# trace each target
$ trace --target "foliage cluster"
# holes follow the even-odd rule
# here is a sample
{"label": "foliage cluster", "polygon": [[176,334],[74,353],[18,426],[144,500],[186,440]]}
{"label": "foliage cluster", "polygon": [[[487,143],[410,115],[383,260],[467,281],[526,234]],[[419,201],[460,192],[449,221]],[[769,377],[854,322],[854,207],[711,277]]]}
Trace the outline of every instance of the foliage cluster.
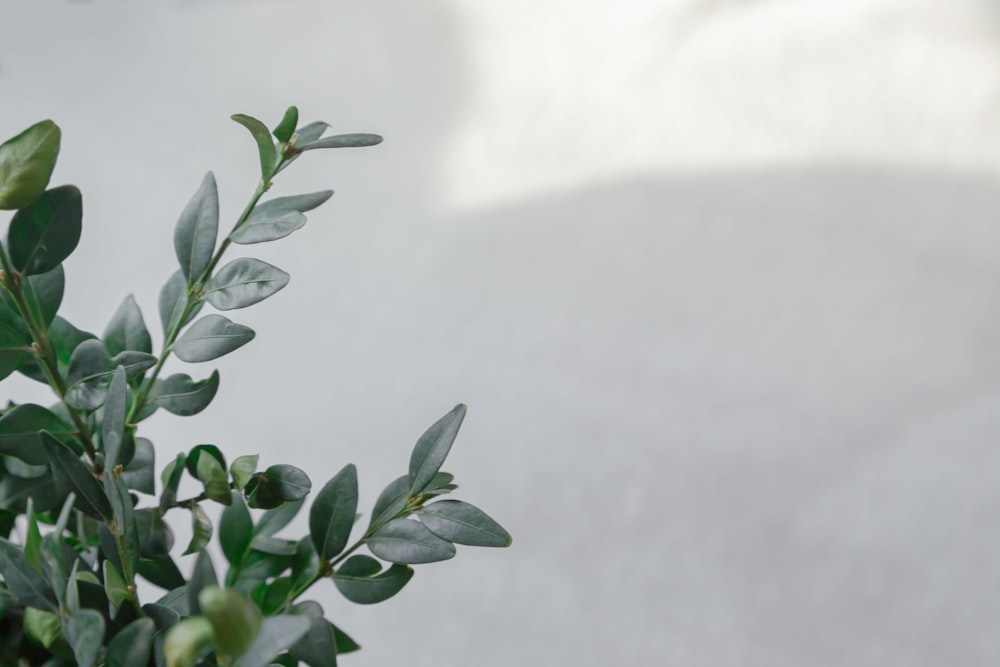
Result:
{"label": "foliage cluster", "polygon": [[[77,246],[82,226],[82,194],[72,185],[48,187],[59,150],[61,131],[52,121],[42,121],[0,145],[0,210],[14,211],[0,251],[0,380],[15,372],[49,385],[57,396],[53,406],[9,402],[0,415],[0,665],[163,666],[217,665],[242,667],[291,666],[331,667],[359,645],[327,619],[319,603],[303,598],[318,581],[329,580],[345,598],[360,604],[380,603],[398,593],[414,575],[413,565],[452,558],[457,544],[500,547],[511,543],[507,531],[480,510],[464,501],[440,498],[456,489],[452,475],[441,470],[466,412],[459,404],[430,427],[413,447],[408,472],[389,483],[378,497],[366,526],[358,530],[358,484],[355,466],[347,465],[321,487],[308,510],[308,535],[294,539],[279,535],[302,508],[313,485],[304,471],[283,463],[260,469],[257,454],[228,458],[215,444],[199,444],[164,465],[157,484],[155,447],[138,433],[138,425],[159,409],[184,417],[202,412],[217,395],[219,372],[200,379],[162,372],[170,355],[186,363],[209,362],[242,347],[254,337],[254,331],[216,312],[198,317],[206,303],[219,312],[252,306],[284,288],[290,276],[262,260],[244,257],[220,263],[230,244],[254,244],[282,239],[306,224],[306,214],[333,195],[330,190],[261,201],[276,175],[309,150],[377,145],[382,138],[369,134],[325,135],[327,123],[298,124],[298,110],[292,106],[273,130],[248,115],[232,117],[251,132],[259,153],[261,179],[230,233],[218,242],[219,204],[215,178],[209,172],[177,221],[173,244],[180,268],[163,285],[158,302],[163,339],[158,355],[135,298],[127,296],[99,336],[78,328],[58,314],[65,287],[64,261]],[[164,516],[175,508],[190,512],[194,535],[182,553],[198,555],[188,577],[174,561],[174,535]],[[137,576],[164,590],[157,600],[139,601]],[[186,474],[203,489],[196,496],[179,500],[177,489]],[[214,534],[226,560],[220,573],[205,549]],[[216,528],[203,506],[207,502],[224,505]]]}

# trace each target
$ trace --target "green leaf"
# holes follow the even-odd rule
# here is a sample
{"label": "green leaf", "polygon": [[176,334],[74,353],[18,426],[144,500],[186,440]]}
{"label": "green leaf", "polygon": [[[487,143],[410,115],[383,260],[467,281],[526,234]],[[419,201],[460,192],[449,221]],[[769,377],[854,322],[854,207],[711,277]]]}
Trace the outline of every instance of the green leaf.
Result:
{"label": "green leaf", "polygon": [[163,379],[158,379],[149,395],[147,405],[162,407],[171,413],[180,416],[189,416],[197,414],[206,408],[215,396],[219,386],[219,372],[214,370],[209,378],[194,382],[188,374],[175,374]]}
{"label": "green leaf", "polygon": [[274,535],[291,522],[303,506],[304,501],[287,502],[277,508],[271,509],[263,514],[257,524],[254,530],[254,537],[259,536],[270,537]]}
{"label": "green leaf", "polygon": [[217,236],[219,216],[219,206],[216,182],[212,173],[207,172],[198,190],[182,212],[174,231],[174,246],[181,269],[188,285],[192,285],[200,279],[210,263],[214,250]]}
{"label": "green leaf", "polygon": [[119,353],[112,358],[110,364],[112,368],[123,367],[126,374],[126,378],[130,381],[141,374],[146,370],[156,365],[158,359],[151,354],[137,351],[126,350]]}
{"label": "green leaf", "polygon": [[105,492],[110,502],[115,521],[108,527],[122,540],[128,561],[120,564],[130,572],[135,572],[140,555],[139,535],[135,518],[133,501],[123,480],[111,473],[105,473],[103,479]]}
{"label": "green leaf", "polygon": [[[30,337],[26,336],[19,330],[0,321],[0,379],[5,378],[15,371],[25,358],[37,365],[31,353],[30,342]],[[4,311],[8,310],[4,304],[0,303],[0,309]]]}
{"label": "green leaf", "polygon": [[102,335],[108,352],[112,356],[127,350],[152,353],[152,342],[140,309],[134,297],[130,293],[115,312]]}
{"label": "green leaf", "polygon": [[103,576],[105,593],[113,609],[117,610],[120,605],[131,597],[127,584],[119,571],[111,561],[105,560],[103,563]]}
{"label": "green leaf", "polygon": [[47,186],[56,162],[59,150],[61,134],[59,127],[50,120],[44,120],[34,125],[0,145],[0,210],[12,210],[24,208],[41,196]]}
{"label": "green leaf", "polygon": [[332,189],[312,193],[278,198],[259,204],[239,227],[230,234],[230,239],[237,244],[252,244],[280,239],[301,228],[306,222],[306,216],[302,214],[317,207],[329,199],[333,194]]}
{"label": "green leaf", "polygon": [[26,560],[23,550],[4,539],[0,538],[0,567],[7,587],[23,604],[41,609],[53,611],[57,609],[54,595],[47,581],[38,573],[33,570]]}
{"label": "green leaf", "polygon": [[166,555],[157,558],[145,559],[140,559],[137,570],[138,574],[155,585],[166,590],[173,590],[185,585],[186,581],[173,560],[170,556]]}
{"label": "green leaf", "polygon": [[[333,628],[334,635],[337,648],[337,653],[340,655],[360,650],[361,646],[339,628],[335,625],[331,624]],[[406,570],[412,573],[412,568],[405,568]]]}
{"label": "green leaf", "polygon": [[253,530],[253,521],[240,493],[233,490],[231,504],[223,510],[219,524],[219,540],[224,554],[228,561],[233,567],[237,567],[245,555],[249,547]]}
{"label": "green leaf", "polygon": [[109,644],[105,658],[105,667],[134,667],[148,665],[153,645],[156,628],[154,622],[151,618],[139,618],[132,622],[121,630],[117,631]]}
{"label": "green leaf", "polygon": [[118,366],[113,373],[106,396],[103,413],[102,428],[102,443],[105,454],[105,467],[109,470],[113,470],[118,464],[125,432],[126,408],[128,387],[126,379],[125,370],[122,366]]}
{"label": "green leaf", "polygon": [[249,327],[235,323],[220,315],[212,314],[204,317],[193,324],[172,346],[172,350],[179,359],[191,363],[203,362],[220,357],[239,348],[252,340],[256,334]]}
{"label": "green leaf", "polygon": [[410,479],[408,475],[404,475],[390,482],[381,493],[377,499],[373,509],[369,528],[388,522],[404,509],[409,498],[410,486]]}
{"label": "green leaf", "polygon": [[63,298],[65,286],[65,276],[63,268],[59,265],[49,271],[30,276],[24,281],[24,293],[29,308],[35,320],[47,326],[53,321]]}
{"label": "green leaf", "polygon": [[121,477],[125,482],[129,489],[151,495],[155,495],[155,450],[151,441],[145,438],[135,438],[135,455],[122,472]]}
{"label": "green leaf", "polygon": [[64,639],[60,617],[55,613],[26,606],[23,613],[23,626],[25,634],[33,640],[47,648],[53,647],[59,640]]}
{"label": "green leaf", "polygon": [[289,282],[289,275],[280,269],[260,260],[249,258],[238,258],[221,269],[205,284],[205,299],[219,310],[226,310],[242,308],[260,302],[283,288]]}
{"label": "green leaf", "polygon": [[378,557],[391,562],[413,564],[435,562],[452,558],[456,551],[454,545],[440,538],[421,523],[407,519],[396,519],[379,528],[366,542],[370,550]]}
{"label": "green leaf", "polygon": [[322,609],[314,602],[295,606],[292,611],[297,615],[308,617],[310,621],[309,631],[297,642],[290,649],[291,656],[313,667],[336,667],[337,646],[333,626],[324,618]]}
{"label": "green leaf", "polygon": [[201,309],[203,302],[198,301],[189,314],[181,322],[181,318],[187,305],[188,287],[183,271],[178,270],[170,277],[160,290],[158,302],[158,310],[165,337],[175,327],[180,328],[192,320]]}
{"label": "green leaf", "polygon": [[94,410],[101,406],[104,402],[110,366],[110,360],[102,342],[95,339],[82,342],[74,351],[71,357],[68,368],[66,401],[73,407],[80,410]]}
{"label": "green leaf", "polygon": [[261,625],[261,610],[252,602],[241,594],[231,590],[223,590],[214,586],[204,588],[199,595],[199,603],[203,614],[209,619],[214,631],[214,643],[219,654],[232,658],[243,655],[256,637]]}
{"label": "green leaf", "polygon": [[174,536],[172,531],[157,508],[144,508],[133,511],[139,540],[139,553],[142,558],[154,559],[169,555],[174,543]]}
{"label": "green leaf", "polygon": [[14,407],[0,416],[0,453],[17,458],[31,465],[43,465],[48,461],[42,448],[39,432],[45,430],[59,439],[70,439],[73,435],[75,430],[46,408],[33,404],[23,404]]}
{"label": "green leaf", "polygon": [[255,473],[259,459],[259,455],[245,455],[236,458],[230,467],[230,474],[237,488],[242,491],[251,477]]}
{"label": "green leaf", "polygon": [[345,548],[354,522],[358,499],[357,471],[353,464],[348,464],[325,485],[316,497],[310,510],[309,523],[311,539],[321,560],[327,560],[336,556]]}
{"label": "green leaf", "polygon": [[212,645],[213,628],[207,618],[201,617],[184,618],[171,627],[166,633],[163,645],[163,650],[166,663],[166,667],[192,667],[200,657],[210,651]]}
{"label": "green leaf", "polygon": [[412,452],[409,469],[409,476],[411,484],[411,495],[415,495],[423,491],[429,484],[441,467],[451,448],[466,413],[466,405],[459,404],[435,423],[420,437]]}
{"label": "green leaf", "polygon": [[290,615],[281,615],[263,619],[258,635],[245,654],[235,663],[234,667],[268,667],[273,659],[287,650],[299,640],[310,629],[310,622],[308,618]]}
{"label": "green leaf", "polygon": [[442,500],[425,506],[417,514],[423,524],[435,534],[449,542],[473,546],[494,547],[507,547],[513,542],[508,532],[484,512],[473,505],[457,500]]}
{"label": "green leaf", "polygon": [[253,538],[250,544],[251,549],[274,555],[289,556],[295,556],[298,550],[298,544],[290,540],[273,538],[273,537],[258,536]]}
{"label": "green leaf", "polygon": [[198,554],[192,574],[187,584],[188,603],[191,615],[196,615],[201,613],[199,598],[201,591],[210,586],[218,586],[218,579],[210,557],[206,550],[201,550]]}
{"label": "green leaf", "polygon": [[268,467],[264,474],[275,483],[279,495],[284,502],[295,501],[305,497],[311,491],[311,482],[305,472],[298,468],[287,464],[279,464]]}
{"label": "green leaf", "polygon": [[380,573],[381,565],[373,559],[364,555],[354,555],[342,564],[332,577],[334,583],[341,594],[349,600],[358,604],[375,604],[390,598],[399,592],[411,579],[414,572],[411,567],[401,564],[395,564],[385,571]]}
{"label": "green leaf", "polygon": [[56,314],[49,326],[49,336],[57,357],[57,364],[61,375],[65,376],[71,356],[76,347],[86,340],[95,338],[94,334],[78,329],[66,320]]}
{"label": "green leaf", "polygon": [[27,526],[23,549],[25,559],[29,566],[38,573],[42,575],[42,566],[40,549],[41,547],[41,535],[38,527],[37,518],[33,509],[33,500],[29,498],[26,512],[27,520]]}
{"label": "green leaf", "polygon": [[273,134],[278,141],[283,143],[289,141],[295,130],[296,125],[298,121],[298,109],[294,106],[289,106],[282,119],[273,131]]}
{"label": "green leaf", "polygon": [[50,271],[63,262],[78,245],[82,227],[82,200],[80,191],[73,185],[65,185],[46,191],[34,202],[18,211],[11,221],[8,233],[8,249],[14,268],[23,275],[33,275]]}
{"label": "green leaf", "polygon": [[320,568],[320,562],[310,538],[306,535],[295,544],[295,550],[292,562],[292,578],[293,588],[296,593],[300,592],[307,588],[318,575]]}
{"label": "green leaf", "polygon": [[187,555],[202,551],[211,539],[212,533],[212,524],[210,519],[198,503],[194,503],[189,508],[192,515],[192,530],[193,532],[191,540],[183,555]]}
{"label": "green leaf", "polygon": [[262,180],[267,183],[273,174],[276,164],[276,149],[270,133],[265,125],[256,118],[242,114],[236,114],[230,118],[249,130],[257,145],[259,154]]}
{"label": "green leaf", "polygon": [[365,133],[350,133],[346,134],[334,135],[306,143],[297,143],[297,148],[301,151],[305,151],[317,149],[373,146],[381,143],[383,139],[380,135]]}
{"label": "green leaf", "polygon": [[211,444],[199,444],[192,448],[188,453],[186,463],[187,470],[193,476],[199,479],[199,465],[203,456],[207,456],[217,462],[219,466],[224,469],[226,465],[226,460],[224,455],[220,449],[216,446]]}
{"label": "green leaf", "polygon": [[105,622],[103,617],[98,611],[91,609],[79,609],[69,616],[64,623],[63,629],[67,640],[72,647],[77,667],[94,667],[103,644],[105,629]]}
{"label": "green leaf", "polygon": [[114,517],[107,497],[100,485],[88,468],[65,446],[44,430],[40,434],[44,449],[54,476],[57,486],[76,494],[76,508],[93,517],[107,521]]}
{"label": "green leaf", "polygon": [[165,467],[161,474],[161,480],[164,487],[160,497],[159,509],[161,513],[165,512],[177,499],[177,490],[185,469],[186,457],[185,453],[179,453],[176,458]]}
{"label": "green leaf", "polygon": [[35,499],[36,511],[41,512],[47,511],[55,508],[63,497],[57,489],[52,475],[48,474],[37,478],[25,479],[8,474],[0,477],[0,508],[23,510],[26,501],[30,496]]}
{"label": "green leaf", "polygon": [[257,473],[251,476],[243,490],[248,506],[257,509],[272,509],[280,506],[285,502],[282,497],[280,484],[275,480],[269,477],[264,473]]}

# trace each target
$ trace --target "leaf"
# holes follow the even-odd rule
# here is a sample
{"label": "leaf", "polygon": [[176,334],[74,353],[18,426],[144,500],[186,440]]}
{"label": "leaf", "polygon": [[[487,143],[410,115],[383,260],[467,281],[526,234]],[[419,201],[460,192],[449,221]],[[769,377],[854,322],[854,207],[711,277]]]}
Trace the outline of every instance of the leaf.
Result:
{"label": "leaf", "polygon": [[134,667],[148,664],[152,650],[156,626],[151,618],[146,617],[137,619],[117,632],[108,645],[105,667]]}
{"label": "leaf", "polygon": [[282,119],[273,131],[273,134],[278,141],[283,143],[289,141],[294,132],[298,119],[298,109],[294,106],[289,106]]}
{"label": "leaf", "polygon": [[94,334],[79,329],[57,314],[49,325],[49,336],[57,357],[57,364],[61,374],[65,376],[72,353],[78,345],[86,340],[95,338]]}
{"label": "leaf", "polygon": [[200,310],[203,302],[197,302],[187,316],[181,321],[187,302],[188,293],[186,280],[182,271],[178,270],[170,277],[160,290],[158,302],[158,308],[163,330],[165,336],[169,334],[175,327],[179,329],[192,320]]}
{"label": "leaf", "polygon": [[316,140],[305,144],[297,143],[297,148],[301,151],[306,151],[316,149],[354,147],[366,147],[380,144],[384,139],[380,136],[375,134],[361,133],[351,133],[345,134],[335,135]]}
{"label": "leaf", "polygon": [[7,587],[23,604],[40,609],[51,611],[57,610],[55,597],[47,581],[29,566],[21,549],[0,537],[0,569],[4,576],[4,581]]}
{"label": "leaf", "polygon": [[249,327],[235,323],[220,315],[212,314],[204,317],[193,324],[172,346],[172,350],[179,359],[191,363],[203,362],[220,357],[239,348],[252,340],[256,334]]}
{"label": "leaf", "polygon": [[33,640],[50,649],[58,640],[64,639],[60,617],[55,613],[41,610],[31,607],[25,607],[23,614],[23,628],[26,635]]}
{"label": "leaf", "polygon": [[245,455],[236,458],[230,466],[230,474],[237,488],[242,491],[251,477],[255,473],[259,459],[259,455]]}
{"label": "leaf", "polygon": [[102,443],[105,454],[105,467],[109,470],[113,470],[118,464],[125,432],[126,406],[128,390],[125,373],[125,369],[119,365],[114,372],[107,392],[104,406],[102,424]]}
{"label": "leaf", "polygon": [[219,524],[219,540],[224,554],[228,561],[233,567],[237,567],[245,555],[249,547],[253,530],[253,521],[239,491],[233,491],[231,504],[223,510]]}
{"label": "leaf", "polygon": [[300,539],[294,546],[295,551],[292,562],[292,576],[293,590],[297,593],[301,592],[310,586],[319,573],[320,569],[320,562],[310,538],[307,536]]}
{"label": "leaf", "polygon": [[33,317],[45,326],[49,325],[54,319],[63,297],[65,286],[65,276],[63,268],[59,265],[49,271],[30,276],[24,282],[25,297]]}
{"label": "leaf", "polygon": [[121,476],[128,488],[138,492],[151,495],[155,495],[155,450],[151,441],[145,438],[140,437],[135,439],[135,453],[132,459],[122,471]]}
{"label": "leaf", "polygon": [[173,590],[185,585],[186,581],[171,557],[167,555],[150,559],[140,559],[137,569],[137,573],[153,584],[167,590]]}
{"label": "leaf", "polygon": [[404,509],[409,498],[410,484],[410,479],[408,475],[404,475],[390,482],[381,493],[377,499],[373,509],[369,528],[388,522]]}
{"label": "leaf", "polygon": [[[334,634],[338,654],[344,654],[356,651],[361,649],[361,646],[334,624],[331,624]],[[412,568],[404,568],[407,570],[412,573]]]}
{"label": "leaf", "polygon": [[123,577],[117,567],[108,559],[103,562],[103,576],[105,593],[113,609],[117,610],[121,604],[131,597],[128,587]]}
{"label": "leaf", "polygon": [[270,241],[282,238],[301,228],[306,222],[306,217],[303,213],[313,209],[327,201],[333,194],[332,189],[312,193],[278,198],[259,204],[239,227],[230,234],[230,238],[233,242],[241,244],[250,244]]}
{"label": "leaf", "polygon": [[102,342],[95,339],[82,342],[74,351],[69,362],[66,399],[71,406],[80,410],[95,410],[103,404],[105,396],[110,364],[110,360]]}
{"label": "leaf", "polygon": [[226,465],[226,460],[224,455],[220,449],[216,446],[211,444],[199,444],[194,447],[188,452],[186,462],[186,468],[191,475],[203,481],[206,481],[199,476],[199,466],[202,456],[206,455],[218,463],[219,467],[224,469]]}
{"label": "leaf", "polygon": [[415,495],[423,491],[433,479],[449,453],[467,410],[465,405],[459,404],[435,423],[420,437],[412,452],[409,468],[409,474],[411,485],[411,495]]}
{"label": "leaf", "polygon": [[381,566],[376,560],[364,555],[356,555],[349,558],[332,576],[333,581],[339,591],[349,600],[358,604],[375,604],[390,598],[396,594],[410,581],[414,572],[411,567],[401,564],[395,564],[380,574]]}
{"label": "leaf", "polygon": [[199,595],[199,602],[202,612],[209,620],[213,627],[214,643],[219,654],[232,658],[243,655],[256,637],[262,623],[261,610],[247,598],[233,590],[223,590],[217,587],[211,586],[203,589]]}
{"label": "leaf", "polygon": [[11,260],[15,270],[26,276],[49,272],[68,258],[79,242],[82,226],[82,200],[80,191],[73,185],[65,185],[46,191],[31,204],[17,211],[10,223],[8,234],[8,246]]}
{"label": "leaf", "polygon": [[189,416],[197,414],[203,410],[209,405],[215,396],[219,386],[219,372],[214,370],[209,378],[194,382],[188,374],[175,374],[163,379],[158,379],[150,393],[147,404],[162,407],[171,413],[180,416]]}
{"label": "leaf", "polygon": [[312,667],[337,667],[337,650],[333,626],[322,617],[310,617],[310,630],[290,648],[290,654],[296,659],[306,663]]}
{"label": "leaf", "polygon": [[191,615],[196,615],[201,613],[199,598],[201,591],[210,586],[218,586],[218,579],[210,557],[206,550],[201,550],[198,554],[192,574],[187,584],[188,602]]}
{"label": "leaf", "polygon": [[273,538],[273,537],[258,536],[253,538],[249,545],[251,549],[274,555],[287,556],[295,556],[298,550],[298,546],[296,542],[290,540]]}
{"label": "leaf", "polygon": [[40,435],[44,449],[55,478],[57,486],[76,494],[76,508],[92,517],[108,521],[114,516],[107,497],[100,484],[85,465],[64,445],[54,438],[46,431],[41,431]]}
{"label": "leaf", "polygon": [[[195,477],[202,482],[206,497],[222,504],[227,505],[231,503],[231,494],[227,475],[223,466],[217,459],[208,454],[203,454],[199,457],[199,451],[196,447],[188,457],[188,467],[190,471],[190,462],[196,458],[197,462]],[[198,447],[215,447],[210,445]]]}
{"label": "leaf", "polygon": [[14,407],[0,416],[0,453],[17,458],[31,465],[42,465],[48,462],[41,444],[39,432],[45,430],[59,439],[67,439],[72,437],[74,430],[53,413],[45,408],[34,404],[23,404]]}
{"label": "leaf", "polygon": [[324,486],[316,497],[310,510],[309,523],[311,539],[321,560],[327,560],[336,556],[345,548],[354,522],[358,499],[357,471],[353,464],[348,464],[330,480]]}
{"label": "leaf", "polygon": [[182,476],[185,469],[186,457],[185,453],[179,453],[176,458],[167,465],[161,474],[161,480],[164,487],[160,498],[159,509],[162,515],[177,499],[177,490]]}
{"label": "leaf", "polygon": [[24,208],[41,196],[47,186],[59,152],[61,133],[59,127],[50,120],[44,120],[32,126],[0,145],[0,210],[12,210]]}
{"label": "leaf", "polygon": [[254,537],[258,536],[271,537],[291,522],[303,506],[303,501],[286,502],[278,508],[271,509],[263,514],[257,524],[254,530]]}
{"label": "leaf", "polygon": [[101,647],[102,649],[105,630],[105,622],[103,617],[98,611],[91,609],[79,609],[70,615],[64,622],[64,633],[73,651],[77,667],[93,667],[97,660]]}
{"label": "leaf", "polygon": [[103,476],[104,488],[112,509],[114,521],[109,527],[113,532],[122,541],[127,559],[127,563],[121,563],[123,571],[135,572],[140,555],[139,535],[135,518],[133,501],[123,480],[111,473]]}
{"label": "leaf", "polygon": [[145,508],[135,510],[134,515],[139,541],[139,552],[141,557],[147,559],[157,559],[169,555],[174,543],[174,536],[172,531],[157,508]]}
{"label": "leaf", "polygon": [[507,547],[513,542],[508,532],[484,512],[473,505],[457,500],[442,500],[425,506],[417,514],[423,524],[435,534],[449,542],[473,546],[494,547]]}
{"label": "leaf", "polygon": [[130,381],[142,374],[144,371],[155,366],[157,362],[157,358],[151,354],[137,351],[126,350],[119,353],[112,358],[110,364],[112,368],[123,367],[126,374],[126,378]]}
{"label": "leaf", "polygon": [[41,535],[38,527],[37,518],[33,509],[33,500],[29,497],[26,513],[27,519],[27,526],[23,549],[24,553],[24,557],[29,566],[38,573],[42,575],[42,566],[40,549],[41,547]]}
{"label": "leaf", "polygon": [[239,258],[220,269],[204,286],[206,300],[219,310],[228,310],[246,307],[262,301],[284,287],[289,282],[289,274],[263,261],[250,258]]}
{"label": "leaf", "polygon": [[210,519],[198,503],[194,503],[189,508],[192,515],[192,530],[193,532],[191,540],[183,555],[187,555],[202,551],[211,539],[212,533],[212,524]]}
{"label": "leaf", "polygon": [[382,527],[366,540],[369,549],[378,557],[391,562],[413,564],[435,562],[452,558],[455,554],[455,546],[437,536],[421,523],[406,519],[395,519]]}
{"label": "leaf", "polygon": [[281,615],[263,619],[258,635],[245,654],[235,663],[234,667],[266,667],[271,663],[272,659],[284,652],[299,640],[309,630],[310,622],[308,618],[290,615]]}
{"label": "leaf", "polygon": [[195,664],[199,657],[208,652],[212,646],[212,637],[213,631],[210,622],[205,617],[194,617],[183,619],[175,624],[167,631],[163,644],[163,651],[166,662],[166,667],[190,667]]}
{"label": "leaf", "polygon": [[285,502],[295,501],[305,497],[311,489],[311,482],[306,473],[297,467],[285,464],[272,465],[263,473],[275,482],[279,497]]}
{"label": "leaf", "polygon": [[256,118],[242,114],[231,115],[231,119],[248,129],[253,137],[258,147],[262,181],[267,183],[273,174],[276,163],[276,149],[270,133],[266,126]]}
{"label": "leaf", "polygon": [[62,497],[56,487],[52,475],[48,474],[37,478],[25,479],[8,474],[0,477],[0,506],[8,510],[24,508],[25,503],[29,497],[33,497],[35,501],[35,510],[39,512],[48,511],[57,507]]}
{"label": "leaf", "polygon": [[212,173],[208,171],[200,186],[181,214],[174,231],[174,246],[181,269],[188,285],[192,285],[200,279],[210,263],[214,250],[217,236],[219,215],[219,206],[216,182]]}
{"label": "leaf", "polygon": [[112,356],[127,350],[152,353],[152,341],[143,319],[141,311],[134,297],[130,293],[113,315],[102,335],[108,352]]}

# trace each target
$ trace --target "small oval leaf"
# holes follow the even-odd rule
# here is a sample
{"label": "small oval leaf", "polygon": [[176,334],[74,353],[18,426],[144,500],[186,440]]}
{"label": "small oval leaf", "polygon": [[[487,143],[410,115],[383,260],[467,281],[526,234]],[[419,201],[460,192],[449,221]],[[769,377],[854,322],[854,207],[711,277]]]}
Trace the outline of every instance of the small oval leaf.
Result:
{"label": "small oval leaf", "polygon": [[32,126],[0,145],[0,210],[8,210],[21,209],[29,205],[42,195],[49,182],[59,151],[61,135],[59,127],[52,120],[44,120]]}
{"label": "small oval leaf", "polygon": [[435,562],[452,558],[456,552],[454,545],[437,536],[421,523],[407,519],[396,519],[377,530],[366,542],[370,550],[378,557],[391,562],[413,564]]}
{"label": "small oval leaf", "polygon": [[310,510],[309,520],[310,534],[317,553],[322,561],[336,556],[345,548],[354,522],[358,499],[357,471],[353,464],[348,464],[323,487],[316,497]]}
{"label": "small oval leaf", "polygon": [[276,267],[257,259],[249,258],[240,258],[231,262],[219,270],[204,287],[205,299],[219,310],[228,310],[246,307],[262,301],[286,286],[289,280],[289,274]]}
{"label": "small oval leaf", "polygon": [[211,260],[214,250],[217,237],[219,216],[219,206],[216,182],[213,174],[208,171],[195,194],[182,212],[175,228],[174,239],[175,251],[183,274],[189,286],[200,279]]}
{"label": "small oval leaf", "polygon": [[235,323],[221,315],[213,314],[204,317],[193,324],[172,346],[172,350],[177,357],[189,363],[196,363],[215,359],[235,350],[254,339],[255,332],[247,326]]}
{"label": "small oval leaf", "polygon": [[494,547],[508,547],[511,543],[511,537],[505,529],[479,508],[459,500],[442,500],[425,506],[417,514],[418,518],[435,534],[449,542],[473,546]]}

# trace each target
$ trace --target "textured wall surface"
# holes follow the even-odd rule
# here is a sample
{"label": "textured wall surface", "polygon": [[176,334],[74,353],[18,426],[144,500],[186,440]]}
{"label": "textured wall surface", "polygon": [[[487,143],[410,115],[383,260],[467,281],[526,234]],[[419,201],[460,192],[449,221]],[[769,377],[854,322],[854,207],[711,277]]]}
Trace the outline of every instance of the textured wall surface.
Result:
{"label": "textured wall surface", "polygon": [[[255,184],[256,153],[231,112],[276,119],[289,103],[343,131],[379,131],[387,140],[376,149],[309,156],[276,183],[276,195],[333,187],[339,193],[289,240],[250,251],[293,275],[286,291],[235,318],[259,331],[255,343],[220,362],[221,392],[209,411],[187,420],[157,414],[145,428],[165,457],[202,441],[303,467],[319,485],[349,461],[359,465],[363,508],[406,466],[410,447],[422,429],[460,400],[471,407],[448,468],[458,475],[465,498],[487,509],[515,535],[510,551],[462,549],[453,562],[423,567],[399,598],[372,608],[352,606],[324,586],[317,599],[366,649],[343,664],[735,667],[996,665],[1000,657],[1000,275],[1000,12],[987,0],[851,0],[833,3],[772,0],[669,0],[620,3],[511,0],[505,3],[184,0],[168,2],[0,0],[0,135],[9,136],[42,117],[53,117],[64,129],[63,154],[53,182],[76,182],[85,194],[85,237],[69,262],[66,317],[97,332],[130,289],[156,330],[156,293],[173,268],[171,233],[177,215],[208,168],[219,180],[224,219],[235,219]],[[11,379],[0,384],[0,397],[44,398],[40,387]]]}

